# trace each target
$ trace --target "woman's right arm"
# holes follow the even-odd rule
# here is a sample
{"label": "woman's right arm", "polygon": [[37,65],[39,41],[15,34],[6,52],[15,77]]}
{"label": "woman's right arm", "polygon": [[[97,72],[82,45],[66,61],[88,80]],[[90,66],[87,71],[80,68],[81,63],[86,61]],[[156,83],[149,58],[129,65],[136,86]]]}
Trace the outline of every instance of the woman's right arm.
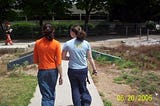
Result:
{"label": "woman's right arm", "polygon": [[39,63],[38,59],[39,61],[38,57],[37,44],[35,44],[33,54],[33,60],[34,64],[38,64]]}
{"label": "woman's right arm", "polygon": [[68,51],[64,50],[62,52],[62,59],[65,60],[69,60],[69,56],[67,56],[67,52]]}
{"label": "woman's right arm", "polygon": [[67,43],[65,43],[63,47],[62,54],[62,59],[65,60],[69,60],[69,56],[67,56],[68,48],[67,47]]}

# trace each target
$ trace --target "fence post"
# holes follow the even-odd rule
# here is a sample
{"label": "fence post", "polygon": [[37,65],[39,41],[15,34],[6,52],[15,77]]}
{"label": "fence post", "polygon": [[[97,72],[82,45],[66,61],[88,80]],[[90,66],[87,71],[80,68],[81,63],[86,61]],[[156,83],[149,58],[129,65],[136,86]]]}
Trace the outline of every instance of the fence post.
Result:
{"label": "fence post", "polygon": [[128,26],[126,26],[126,37],[128,37]]}
{"label": "fence post", "polygon": [[148,42],[149,34],[149,29],[147,29],[147,40]]}
{"label": "fence post", "polygon": [[141,39],[142,32],[142,28],[140,26],[140,32],[139,39]]}

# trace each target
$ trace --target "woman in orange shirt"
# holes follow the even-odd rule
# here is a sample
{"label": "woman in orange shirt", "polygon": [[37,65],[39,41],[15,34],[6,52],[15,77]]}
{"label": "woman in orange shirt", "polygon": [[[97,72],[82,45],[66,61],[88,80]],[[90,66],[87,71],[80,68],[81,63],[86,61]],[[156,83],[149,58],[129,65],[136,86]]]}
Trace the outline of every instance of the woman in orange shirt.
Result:
{"label": "woman in orange shirt", "polygon": [[38,65],[38,73],[37,78],[38,76],[38,82],[41,94],[42,94],[42,103],[41,101],[42,106],[54,106],[55,98],[55,88],[58,77],[58,72],[59,74],[59,82],[60,86],[63,82],[62,81],[62,69],[61,65],[62,61],[61,54],[61,48],[60,43],[56,40],[54,38],[54,33],[55,29],[53,27],[50,23],[48,23],[43,26],[43,33],[44,37],[36,41],[34,49],[34,63]]}

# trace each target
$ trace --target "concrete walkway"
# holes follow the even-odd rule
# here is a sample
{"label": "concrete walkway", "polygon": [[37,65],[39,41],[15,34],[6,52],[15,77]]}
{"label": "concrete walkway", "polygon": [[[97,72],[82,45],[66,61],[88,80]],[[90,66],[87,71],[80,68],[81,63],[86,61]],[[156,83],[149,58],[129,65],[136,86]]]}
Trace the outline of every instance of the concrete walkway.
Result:
{"label": "concrete walkway", "polygon": [[[71,91],[69,81],[67,75],[68,63],[67,61],[63,61],[63,78],[64,82],[63,85],[58,85],[58,84],[57,82],[56,91],[56,97],[55,106],[73,106],[72,100],[71,97]],[[89,79],[91,83],[92,84],[87,84],[89,91],[92,97],[92,101],[91,106],[104,106],[101,98],[99,95],[97,90],[90,75],[89,74]],[[41,96],[38,85],[36,88],[35,94],[34,92],[34,97],[31,99],[31,103],[27,106],[41,106]]]}

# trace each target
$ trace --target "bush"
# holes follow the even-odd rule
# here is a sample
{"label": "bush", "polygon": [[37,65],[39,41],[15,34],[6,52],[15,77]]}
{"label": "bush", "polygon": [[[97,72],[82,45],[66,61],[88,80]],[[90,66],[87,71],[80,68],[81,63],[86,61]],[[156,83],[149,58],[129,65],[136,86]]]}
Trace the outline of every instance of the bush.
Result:
{"label": "bush", "polygon": [[[81,21],[56,21],[52,22],[52,25],[55,27],[56,31],[56,35],[59,36],[65,36],[69,35],[69,30],[71,26],[75,25],[79,25],[83,28],[82,29],[84,28],[84,23]],[[94,28],[94,25],[91,23],[89,23],[88,26],[88,30],[90,30]]]}
{"label": "bush", "polygon": [[[13,39],[25,39],[25,38],[29,39],[33,39],[41,37],[41,29],[38,23],[29,21],[30,22],[19,21],[21,22],[13,22],[11,25],[11,26],[13,29],[12,35],[11,33]],[[72,25],[80,25],[83,29],[83,22],[81,21],[54,21],[50,23],[55,27],[56,30],[55,33],[56,38],[57,37],[64,36],[68,36],[69,34],[69,30]],[[93,29],[94,25],[89,23],[88,25],[88,29]]]}
{"label": "bush", "polygon": [[19,39],[30,38],[31,39],[36,38],[36,37],[39,33],[39,28],[37,24],[32,22],[33,23],[29,22],[17,22],[13,23],[11,27],[13,28],[13,31],[12,36],[13,34],[12,38],[15,39]]}

